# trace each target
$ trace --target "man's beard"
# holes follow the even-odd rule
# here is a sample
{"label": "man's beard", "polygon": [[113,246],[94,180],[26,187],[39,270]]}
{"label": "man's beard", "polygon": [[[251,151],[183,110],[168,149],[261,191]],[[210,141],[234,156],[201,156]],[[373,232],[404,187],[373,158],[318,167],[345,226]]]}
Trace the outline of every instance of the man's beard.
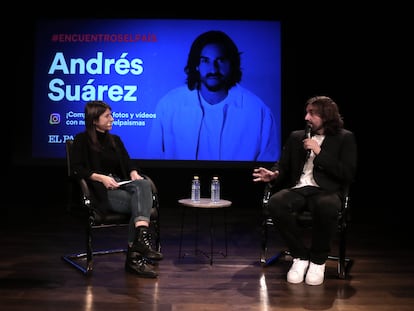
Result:
{"label": "man's beard", "polygon": [[[216,92],[225,89],[229,89],[227,81],[220,75],[220,80],[216,83],[212,84],[207,81],[202,82],[207,89],[212,92]],[[209,77],[208,75],[207,78]]]}

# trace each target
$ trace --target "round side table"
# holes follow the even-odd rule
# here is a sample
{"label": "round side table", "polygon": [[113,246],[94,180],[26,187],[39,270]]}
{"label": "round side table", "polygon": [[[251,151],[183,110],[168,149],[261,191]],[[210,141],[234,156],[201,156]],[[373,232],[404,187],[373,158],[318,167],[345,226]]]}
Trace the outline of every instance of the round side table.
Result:
{"label": "round side table", "polygon": [[210,224],[209,228],[210,234],[210,255],[208,255],[204,252],[198,249],[198,233],[199,229],[198,218],[198,213],[197,216],[196,226],[195,249],[195,253],[199,252],[203,254],[210,259],[210,265],[214,264],[213,263],[214,243],[214,211],[219,209],[223,209],[224,215],[225,239],[225,253],[220,252],[225,258],[227,255],[227,222],[226,209],[232,205],[231,201],[222,199],[217,202],[212,202],[210,198],[202,198],[197,202],[187,198],[178,200],[178,202],[182,207],[182,211],[181,230],[179,248],[179,258],[181,258],[183,233],[184,223],[185,207],[195,208],[197,213],[201,209],[209,210],[210,214]]}

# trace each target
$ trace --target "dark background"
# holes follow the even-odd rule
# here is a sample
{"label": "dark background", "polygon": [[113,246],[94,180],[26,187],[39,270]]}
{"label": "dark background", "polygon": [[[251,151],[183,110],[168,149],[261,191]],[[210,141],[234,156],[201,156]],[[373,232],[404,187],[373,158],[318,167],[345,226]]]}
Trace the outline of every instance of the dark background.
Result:
{"label": "dark background", "polygon": [[[359,165],[357,177],[352,189],[353,218],[357,221],[372,221],[383,220],[399,223],[406,220],[405,214],[411,210],[407,206],[409,182],[399,182],[404,176],[409,177],[410,167],[405,165],[410,153],[407,142],[410,125],[410,101],[402,95],[410,87],[409,48],[411,39],[409,23],[404,8],[377,8],[342,7],[334,8],[302,7],[289,9],[265,6],[247,7],[240,6],[226,9],[214,3],[194,3],[192,7],[182,9],[175,6],[158,8],[142,7],[142,3],[105,7],[101,4],[88,10],[72,3],[61,3],[59,8],[38,9],[40,13],[23,18],[19,8],[9,12],[12,18],[3,29],[7,36],[3,39],[11,45],[4,49],[3,64],[13,75],[3,75],[9,87],[3,91],[12,95],[9,103],[3,103],[3,116],[8,126],[3,128],[3,136],[11,139],[4,149],[12,156],[6,167],[8,174],[6,190],[19,205],[32,209],[51,207],[62,208],[66,200],[66,172],[65,161],[34,161],[30,158],[32,121],[31,116],[32,94],[34,21],[39,17],[58,18],[97,17],[136,18],[278,19],[282,21],[283,39],[282,135],[283,141],[291,130],[303,128],[303,107],[306,100],[313,95],[328,95],[338,103],[347,128],[356,134],[359,151]],[[252,183],[252,166],[213,167],[148,165],[142,164],[143,172],[151,176],[158,187],[162,208],[175,205],[178,199],[189,196],[191,179],[194,174],[200,175],[203,195],[207,196],[210,178],[215,174],[220,176],[222,183],[222,197],[234,201],[234,208],[259,208],[263,186]],[[398,148],[401,140],[408,150]],[[17,207],[6,204],[10,209]]]}

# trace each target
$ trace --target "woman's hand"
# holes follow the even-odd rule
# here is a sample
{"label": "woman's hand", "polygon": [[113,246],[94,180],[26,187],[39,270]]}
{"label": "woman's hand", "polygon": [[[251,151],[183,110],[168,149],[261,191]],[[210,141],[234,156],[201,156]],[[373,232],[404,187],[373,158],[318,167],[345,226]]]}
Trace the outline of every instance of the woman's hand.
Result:
{"label": "woman's hand", "polygon": [[140,176],[136,170],[132,170],[130,173],[130,177],[132,181],[133,180],[144,179],[141,175]]}
{"label": "woman's hand", "polygon": [[105,187],[106,188],[110,190],[118,188],[119,186],[116,180],[111,176],[109,176],[102,174],[93,173],[90,178],[92,180],[101,182]]}

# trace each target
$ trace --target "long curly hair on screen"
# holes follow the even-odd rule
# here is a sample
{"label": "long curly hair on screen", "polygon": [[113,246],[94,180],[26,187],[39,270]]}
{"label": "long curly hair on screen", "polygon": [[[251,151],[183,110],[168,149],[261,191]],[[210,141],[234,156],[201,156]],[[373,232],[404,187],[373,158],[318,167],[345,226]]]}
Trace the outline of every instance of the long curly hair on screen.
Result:
{"label": "long curly hair on screen", "polygon": [[201,50],[208,44],[218,44],[222,46],[224,51],[224,57],[230,60],[231,70],[230,78],[228,81],[228,89],[234,86],[241,81],[242,76],[241,63],[241,53],[232,39],[227,34],[222,31],[213,30],[200,34],[193,42],[189,53],[187,63],[184,70],[187,75],[186,82],[190,90],[199,89],[200,85],[200,75],[197,68],[200,63]]}

